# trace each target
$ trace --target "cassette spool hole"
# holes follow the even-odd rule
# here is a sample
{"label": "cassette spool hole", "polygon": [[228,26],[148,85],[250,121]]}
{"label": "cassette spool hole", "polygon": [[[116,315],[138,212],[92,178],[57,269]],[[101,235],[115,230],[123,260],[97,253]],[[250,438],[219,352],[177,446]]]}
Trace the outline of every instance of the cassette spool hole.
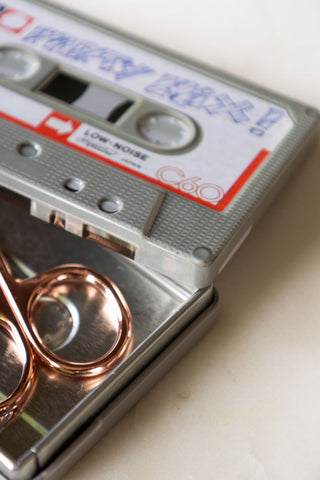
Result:
{"label": "cassette spool hole", "polygon": [[171,114],[156,112],[140,118],[137,126],[139,133],[144,139],[154,145],[169,149],[174,148],[183,148],[192,143],[196,135],[196,128],[193,122],[183,119]]}
{"label": "cassette spool hole", "polygon": [[12,47],[2,47],[0,50],[0,78],[17,81],[24,80],[28,78],[33,76],[39,69],[41,64],[39,58],[33,53],[22,50]]}

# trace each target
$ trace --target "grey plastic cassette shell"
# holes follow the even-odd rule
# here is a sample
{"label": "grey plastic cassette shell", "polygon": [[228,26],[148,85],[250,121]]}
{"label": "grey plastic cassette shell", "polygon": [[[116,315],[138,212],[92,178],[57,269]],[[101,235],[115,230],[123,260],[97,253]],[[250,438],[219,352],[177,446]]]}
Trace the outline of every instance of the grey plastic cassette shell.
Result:
{"label": "grey plastic cassette shell", "polygon": [[[32,214],[48,222],[53,212],[64,217],[66,229],[81,236],[85,227],[100,235],[109,237],[115,242],[126,246],[134,252],[135,261],[190,288],[201,288],[211,284],[245,234],[281,188],[289,173],[304,156],[314,140],[319,118],[316,110],[219,71],[188,60],[175,54],[171,54],[111,29],[92,23],[74,14],[63,12],[67,16],[152,52],[186,67],[234,86],[285,108],[293,120],[293,127],[278,147],[273,151],[223,212],[216,211],[99,162],[94,162],[85,155],[73,151],[4,120],[0,120],[0,133],[2,140],[0,151],[0,184],[32,200]],[[16,146],[27,138],[41,144],[43,153],[35,160],[23,158],[23,171],[21,171],[21,159],[16,151]],[[102,214],[96,201],[107,193],[112,197],[120,197],[125,207],[115,215]],[[63,187],[63,181],[72,175],[87,178],[87,188],[75,196]],[[62,13],[60,9],[47,4],[47,8]],[[104,178],[97,186],[96,178]],[[44,2],[33,2],[43,6]]]}

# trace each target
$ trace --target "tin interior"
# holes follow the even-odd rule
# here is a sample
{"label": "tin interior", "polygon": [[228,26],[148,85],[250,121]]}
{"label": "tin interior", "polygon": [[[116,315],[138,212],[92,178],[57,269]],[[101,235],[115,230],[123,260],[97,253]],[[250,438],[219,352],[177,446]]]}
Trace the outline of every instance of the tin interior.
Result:
{"label": "tin interior", "polygon": [[[59,265],[71,263],[83,264],[104,274],[116,284],[126,299],[132,315],[133,340],[129,350],[121,362],[109,373],[102,377],[86,379],[73,378],[57,373],[42,365],[38,368],[35,388],[19,416],[2,425],[0,437],[0,471],[8,478],[30,478],[45,465],[65,445],[70,442],[70,437],[75,434],[95,415],[169,342],[173,339],[210,300],[212,290],[188,291],[164,278],[143,270],[132,261],[93,243],[70,234],[59,228],[33,218],[12,203],[0,200],[1,225],[0,232],[0,246],[11,256],[23,262],[22,266],[13,265],[16,276],[28,273],[25,266],[38,273]],[[3,396],[8,395],[17,384],[21,370],[21,358],[12,340],[0,331],[0,389]],[[64,354],[71,358],[82,359],[82,352],[90,351],[90,356],[101,355],[101,340],[104,334],[102,323],[93,314],[91,322],[81,325],[79,339],[64,347]]]}

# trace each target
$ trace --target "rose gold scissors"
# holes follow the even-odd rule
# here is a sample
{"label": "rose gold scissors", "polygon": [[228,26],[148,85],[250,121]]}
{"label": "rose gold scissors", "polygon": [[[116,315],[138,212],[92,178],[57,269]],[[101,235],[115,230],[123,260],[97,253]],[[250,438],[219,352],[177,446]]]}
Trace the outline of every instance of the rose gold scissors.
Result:
{"label": "rose gold scissors", "polygon": [[[81,265],[66,265],[54,268],[46,272],[27,279],[15,279],[4,256],[0,249],[0,329],[4,330],[14,342],[22,358],[23,367],[19,383],[13,392],[4,400],[0,402],[0,418],[20,410],[35,384],[37,376],[37,367],[42,363],[63,374],[67,375],[83,377],[97,376],[105,373],[114,367],[127,350],[130,342],[132,332],[130,311],[124,298],[115,285],[105,276]],[[57,293],[63,291],[66,295],[71,288],[75,289],[79,288],[88,293],[88,302],[92,296],[99,296],[104,321],[111,324],[117,330],[113,343],[102,356],[95,360],[82,363],[66,360],[60,357],[46,345],[37,330],[35,322],[36,313],[40,303],[45,299],[60,301]]]}

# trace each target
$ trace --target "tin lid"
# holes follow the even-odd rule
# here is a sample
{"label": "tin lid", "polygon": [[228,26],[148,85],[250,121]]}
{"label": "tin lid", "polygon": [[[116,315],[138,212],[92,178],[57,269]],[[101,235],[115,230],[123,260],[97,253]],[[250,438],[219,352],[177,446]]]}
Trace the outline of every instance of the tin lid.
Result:
{"label": "tin lid", "polygon": [[[113,30],[64,13],[52,7],[45,8],[41,3],[12,0],[10,9],[0,13],[0,23],[5,22],[6,28],[0,29],[0,185],[31,200],[31,214],[64,227],[68,231],[98,242],[121,253],[185,286],[197,288],[209,285],[246,234],[260,211],[280,185],[279,181],[295,163],[298,151],[315,131],[319,114],[304,106],[228,75],[155,48]],[[10,16],[19,12],[19,29]]]}

